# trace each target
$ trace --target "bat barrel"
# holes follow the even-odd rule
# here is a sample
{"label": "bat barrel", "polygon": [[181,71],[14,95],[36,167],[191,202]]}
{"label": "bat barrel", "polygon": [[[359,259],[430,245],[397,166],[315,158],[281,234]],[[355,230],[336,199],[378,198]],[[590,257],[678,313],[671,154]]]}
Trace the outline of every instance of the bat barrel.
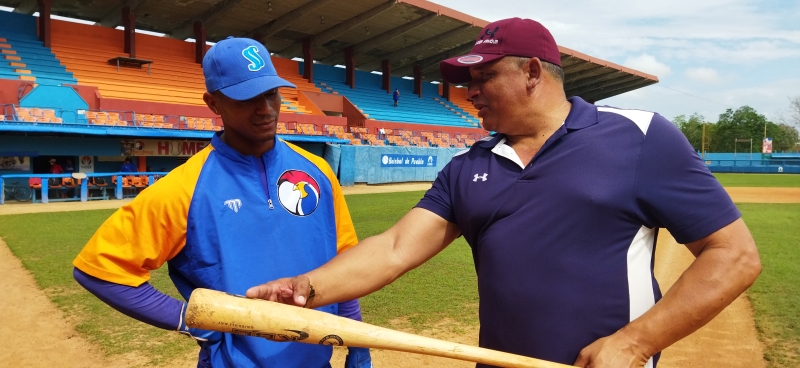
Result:
{"label": "bat barrel", "polygon": [[560,368],[569,366],[523,356],[415,335],[368,324],[318,311],[263,300],[247,298],[212,290],[199,288],[194,290],[189,300],[186,315],[186,324],[190,327],[264,338],[279,342],[295,342],[313,344],[366,347],[438,356],[503,367],[518,368]]}

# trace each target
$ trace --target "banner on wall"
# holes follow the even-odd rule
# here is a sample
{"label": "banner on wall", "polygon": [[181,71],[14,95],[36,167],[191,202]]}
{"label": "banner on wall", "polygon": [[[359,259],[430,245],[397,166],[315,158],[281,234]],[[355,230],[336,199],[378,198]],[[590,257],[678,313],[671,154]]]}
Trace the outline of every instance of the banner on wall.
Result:
{"label": "banner on wall", "polygon": [[86,173],[94,173],[94,158],[93,156],[85,155],[81,155],[79,161],[79,172]]}
{"label": "banner on wall", "polygon": [[773,150],[772,145],[772,138],[765,138],[763,139],[762,152],[764,154],[771,154]]}
{"label": "banner on wall", "polygon": [[30,171],[30,157],[24,156],[16,156],[12,157],[8,156],[0,156],[0,171]]}
{"label": "banner on wall", "polygon": [[415,155],[393,154],[383,154],[381,157],[381,167],[385,168],[390,167],[435,167],[437,156],[433,155]]}
{"label": "banner on wall", "polygon": [[205,141],[152,140],[148,139],[131,140],[131,149],[129,155],[138,156],[157,156],[180,157],[190,157],[204,149],[210,142]]}

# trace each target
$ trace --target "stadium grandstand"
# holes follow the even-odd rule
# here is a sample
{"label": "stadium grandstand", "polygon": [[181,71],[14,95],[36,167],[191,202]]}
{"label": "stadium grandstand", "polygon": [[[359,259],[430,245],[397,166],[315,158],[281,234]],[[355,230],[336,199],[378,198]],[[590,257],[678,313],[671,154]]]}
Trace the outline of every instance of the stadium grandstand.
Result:
{"label": "stadium grandstand", "polygon": [[[136,193],[207,145],[212,135],[224,129],[222,121],[205,106],[202,97],[205,87],[200,64],[211,43],[231,35],[255,38],[268,46],[279,75],[298,86],[294,89],[281,89],[282,103],[277,135],[327,159],[343,184],[430,181],[454,154],[487,135],[464,89],[442,81],[437,67],[440,60],[466,53],[487,21],[423,0],[303,0],[295,2],[256,0],[216,0],[201,2],[137,0],[119,1],[0,0],[0,55],[0,185],[34,188],[32,197],[45,201],[122,197]],[[594,102],[658,82],[658,78],[560,46],[567,94]],[[74,165],[74,174],[51,174],[50,160],[62,165]],[[119,172],[124,159],[132,159],[135,175]],[[402,96],[399,108],[394,107],[391,94],[397,88]],[[67,190],[76,185],[82,190]]]}

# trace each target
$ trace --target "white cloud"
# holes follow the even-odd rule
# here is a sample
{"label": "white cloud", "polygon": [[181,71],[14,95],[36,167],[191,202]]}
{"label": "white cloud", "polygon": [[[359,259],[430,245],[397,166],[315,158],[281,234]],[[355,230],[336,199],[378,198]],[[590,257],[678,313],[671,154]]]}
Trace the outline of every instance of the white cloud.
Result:
{"label": "white cloud", "polygon": [[647,73],[654,75],[660,78],[668,76],[671,72],[671,68],[667,65],[658,61],[654,56],[646,53],[637,56],[627,58],[623,64],[628,67]]}
{"label": "white cloud", "polygon": [[685,71],[685,75],[690,79],[706,83],[713,84],[721,83],[723,79],[715,69],[708,68],[702,67],[696,68],[690,68]]}

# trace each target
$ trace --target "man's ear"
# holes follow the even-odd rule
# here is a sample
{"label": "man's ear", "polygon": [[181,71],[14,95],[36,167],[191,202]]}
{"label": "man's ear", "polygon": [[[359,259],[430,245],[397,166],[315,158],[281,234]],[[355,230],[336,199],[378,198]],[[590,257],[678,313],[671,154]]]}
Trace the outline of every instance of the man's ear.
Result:
{"label": "man's ear", "polygon": [[219,109],[217,105],[219,101],[214,95],[208,92],[205,92],[203,96],[204,101],[214,114],[219,114]]}
{"label": "man's ear", "polygon": [[528,88],[533,88],[542,82],[544,72],[541,60],[537,57],[533,57],[524,68],[528,76],[527,85],[528,83]]}

